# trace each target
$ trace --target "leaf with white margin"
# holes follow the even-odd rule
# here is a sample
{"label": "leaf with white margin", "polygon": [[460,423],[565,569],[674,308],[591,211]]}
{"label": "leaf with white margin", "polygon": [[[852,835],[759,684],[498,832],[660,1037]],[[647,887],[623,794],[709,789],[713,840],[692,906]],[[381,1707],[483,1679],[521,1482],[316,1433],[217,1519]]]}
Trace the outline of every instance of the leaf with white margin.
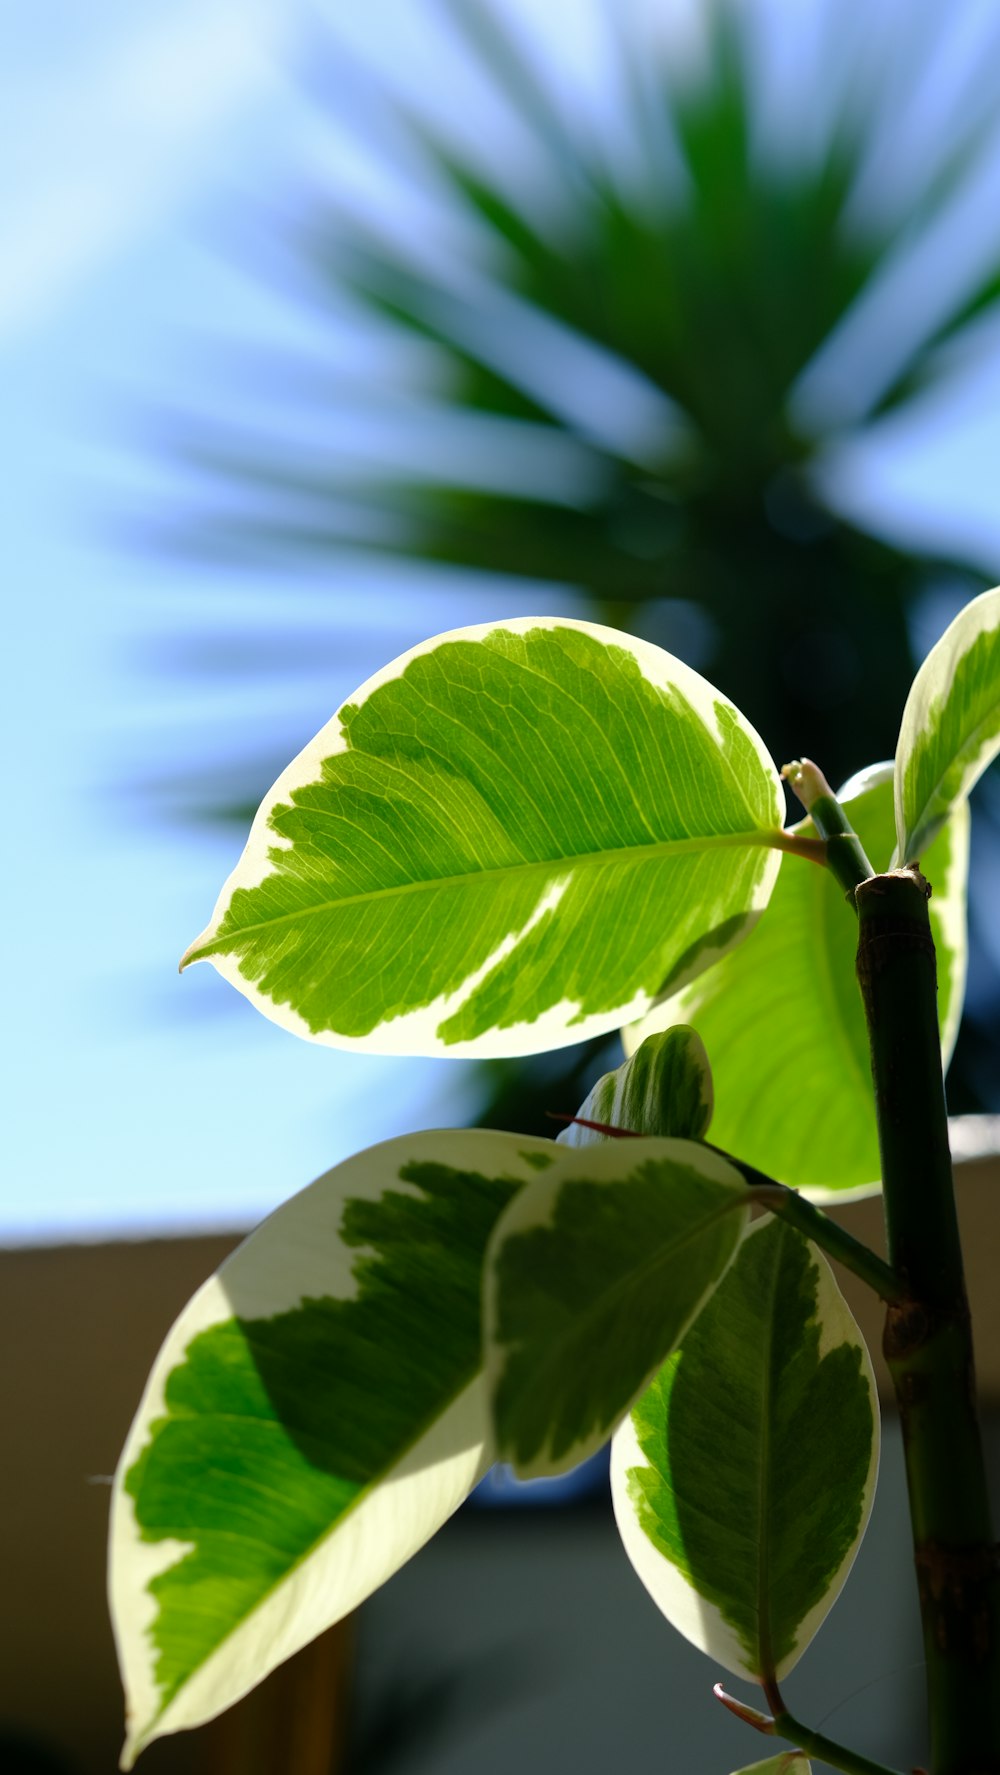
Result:
{"label": "leaf with white margin", "polygon": [[704,1306],[733,1256],[750,1211],[743,1176],[721,1156],[693,1141],[642,1137],[601,1142],[584,1149],[561,1149],[560,1160],[513,1200],[497,1224],[487,1255],[485,1277],[486,1366],[497,1450],[523,1478],[562,1473],[596,1451]]}
{"label": "leaf with white margin", "polygon": [[221,1267],[184,1309],[157,1358],[115,1478],[109,1590],[129,1715],[123,1768],[155,1737],[208,1720],[234,1702],[278,1664],[361,1602],[428,1539],[464,1499],[493,1459],[481,1367],[481,1272],[487,1240],[499,1213],[523,1185],[556,1157],[555,1143],[490,1131],[421,1133],[388,1141],[342,1163],[280,1208]]}
{"label": "leaf with white margin", "polygon": [[879,1420],[874,1378],[867,1349],[823,1256],[782,1221],[768,1216],[753,1222],[727,1274],[675,1355],[669,1359],[612,1440],[612,1500],[626,1552],[657,1606],[680,1632],[729,1671],[761,1681],[782,1679],[798,1660],[826,1616],[846,1579],[870,1515],[878,1469]]}
{"label": "leaf with white margin", "polygon": [[494,1056],[531,1052],[579,1041],[644,1013],[670,982],[691,977],[744,936],[767,903],[778,869],[783,800],[774,764],[751,727],[703,678],[657,647],[594,624],[538,617],[453,631],[409,651],[368,681],[282,774],[256,816],[244,854],[224,888],[210,922],[181,963],[207,959],[269,1018],[303,1036],[335,1046],[401,1053]]}
{"label": "leaf with white margin", "polygon": [[[715,1095],[712,1141],[719,1146],[819,1203],[862,1198],[880,1190],[880,1161],[873,1105],[867,1028],[855,973],[857,922],[831,872],[791,856],[783,865],[767,915],[744,944],[622,1036],[628,1051],[655,1029],[680,1023],[694,1025],[711,1056]],[[923,867],[934,889],[929,908],[938,966],[938,1006],[944,1066],[948,1064],[960,1024],[966,972],[966,891],[969,837],[969,807],[959,804],[929,850]],[[885,867],[894,841],[892,766],[884,763],[858,774],[839,794],[874,866]],[[793,828],[798,833],[815,836],[809,820]]]}
{"label": "leaf with white margin", "polygon": [[711,1070],[702,1040],[692,1028],[681,1025],[649,1035],[622,1065],[599,1078],[578,1111],[578,1118],[557,1135],[558,1144],[583,1147],[615,1137],[600,1130],[611,1128],[638,1134],[701,1140],[706,1134],[713,1112],[713,1090]]}
{"label": "leaf with white margin", "polygon": [[979,595],[960,612],[923,662],[915,678],[903,712],[896,756],[895,801],[898,859],[914,863],[922,857],[954,805],[965,800],[987,764],[1000,752],[1000,587]]}
{"label": "leaf with white margin", "polygon": [[754,1763],[734,1773],[736,1775],[811,1775],[811,1762],[800,1750],[781,1753]]}

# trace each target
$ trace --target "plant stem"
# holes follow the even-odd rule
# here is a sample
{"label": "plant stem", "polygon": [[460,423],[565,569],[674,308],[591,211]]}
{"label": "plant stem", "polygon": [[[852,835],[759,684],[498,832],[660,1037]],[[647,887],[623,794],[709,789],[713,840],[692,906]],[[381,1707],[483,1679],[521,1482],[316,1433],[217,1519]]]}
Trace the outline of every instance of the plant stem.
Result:
{"label": "plant stem", "polygon": [[822,772],[811,760],[803,759],[784,766],[781,773],[805,807],[822,839],[826,840],[826,862],[847,893],[852,893],[855,887],[873,875],[874,871],[857,837],[843,808],[834,795]]}
{"label": "plant stem", "polygon": [[887,1303],[908,1299],[908,1292],[892,1267],[866,1245],[838,1225],[796,1190],[780,1183],[718,1147],[710,1147],[743,1175],[756,1201],[773,1213],[788,1221],[794,1228],[865,1282]]}
{"label": "plant stem", "polygon": [[912,868],[866,879],[854,895],[859,921],[858,973],[869,1029],[890,1264],[907,1289],[907,1298],[888,1309],[884,1345],[901,1415],[926,1661],[933,1775],[996,1775],[1000,1770],[1000,1580],[976,1402],[972,1341],[954,1196],[937,1020],[935,962],[924,879]]}
{"label": "plant stem", "polygon": [[714,1694],[730,1712],[765,1735],[783,1737],[798,1749],[821,1758],[831,1766],[845,1771],[845,1775],[900,1775],[896,1771],[840,1744],[821,1733],[802,1725],[786,1708],[776,1680],[770,1679],[762,1684],[768,1704],[773,1710],[773,1716],[769,1716],[727,1694],[720,1682],[714,1685]]}
{"label": "plant stem", "polygon": [[775,1712],[774,1721],[775,1732],[797,1748],[850,1775],[899,1775],[898,1771],[887,1770],[886,1766],[846,1747],[820,1733],[803,1725],[786,1710]]}

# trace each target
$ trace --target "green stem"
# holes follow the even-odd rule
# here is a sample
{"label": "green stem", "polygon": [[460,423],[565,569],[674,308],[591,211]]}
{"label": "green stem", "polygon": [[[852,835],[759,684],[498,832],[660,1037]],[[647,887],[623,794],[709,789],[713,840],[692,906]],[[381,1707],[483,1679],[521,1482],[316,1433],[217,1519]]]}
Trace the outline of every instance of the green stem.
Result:
{"label": "green stem", "polygon": [[867,1246],[838,1225],[797,1191],[774,1180],[719,1148],[713,1148],[744,1176],[755,1200],[772,1213],[781,1217],[830,1256],[865,1282],[887,1303],[900,1303],[908,1298],[908,1292],[893,1268]]}
{"label": "green stem", "polygon": [[776,1680],[772,1678],[761,1683],[768,1703],[773,1710],[772,1717],[727,1694],[719,1682],[714,1687],[714,1694],[730,1712],[765,1735],[785,1737],[798,1750],[814,1755],[835,1768],[845,1771],[845,1775],[900,1775],[900,1772],[873,1760],[802,1724],[786,1709]]}
{"label": "green stem", "polygon": [[848,1748],[822,1734],[803,1725],[786,1710],[775,1712],[774,1725],[776,1734],[784,1738],[798,1749],[850,1775],[900,1775],[899,1771],[889,1769],[884,1765]]}
{"label": "green stem", "polygon": [[811,760],[802,759],[783,767],[781,774],[802,802],[822,839],[826,841],[826,861],[846,892],[851,893],[860,883],[873,876],[875,872],[841,805],[833,794],[823,774]]}
{"label": "green stem", "polygon": [[907,1298],[888,1309],[884,1348],[900,1405],[926,1660],[933,1775],[1000,1775],[1000,1582],[975,1394],[973,1351],[953,1188],[936,1005],[935,960],[928,913],[926,882],[911,868],[873,877],[858,885],[854,898],[859,918],[858,973],[869,1029],[890,1263],[907,1289]]}
{"label": "green stem", "polygon": [[779,1183],[733,1158],[731,1162],[746,1178],[756,1202],[783,1219],[847,1269],[867,1283],[886,1304],[908,1299],[908,1293],[895,1270],[865,1244],[841,1227],[794,1189]]}

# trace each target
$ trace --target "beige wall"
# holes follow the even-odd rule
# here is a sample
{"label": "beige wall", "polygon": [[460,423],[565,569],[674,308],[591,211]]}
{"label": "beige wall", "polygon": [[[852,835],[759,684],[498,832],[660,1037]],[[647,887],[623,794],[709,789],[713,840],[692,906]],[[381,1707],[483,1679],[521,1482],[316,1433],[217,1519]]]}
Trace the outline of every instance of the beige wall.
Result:
{"label": "beige wall", "polygon": [[[4,1629],[0,1673],[0,1726],[17,1726],[62,1749],[80,1775],[111,1775],[121,1746],[121,1695],[104,1597],[104,1563],[110,1477],[155,1354],[175,1314],[238,1240],[228,1236],[0,1252],[0,1346],[7,1355],[4,1394],[0,1537]],[[341,1630],[311,1649],[215,1727],[155,1744],[142,1760],[143,1775],[284,1775],[326,1775],[332,1764],[338,1694],[343,1685],[349,1636]]]}

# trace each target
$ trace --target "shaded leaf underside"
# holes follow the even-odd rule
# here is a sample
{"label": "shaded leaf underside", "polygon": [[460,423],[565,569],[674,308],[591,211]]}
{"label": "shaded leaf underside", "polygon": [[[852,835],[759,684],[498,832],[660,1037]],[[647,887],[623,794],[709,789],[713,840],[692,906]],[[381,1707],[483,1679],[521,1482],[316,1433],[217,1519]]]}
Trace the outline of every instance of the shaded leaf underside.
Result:
{"label": "shaded leaf underside", "polygon": [[[732,1257],[748,1212],[742,1177],[718,1157],[687,1141],[642,1141],[603,1142],[579,1155],[577,1176],[565,1163],[523,1193],[498,1225],[490,1259],[492,1274],[488,1294],[488,1365],[498,1448],[524,1474],[561,1471],[600,1447],[645,1381],[677,1341]],[[606,1172],[600,1181],[582,1168]]]}
{"label": "shaded leaf underside", "polygon": [[870,1372],[855,1326],[853,1341],[845,1341],[842,1326],[824,1326],[819,1315],[820,1256],[780,1221],[756,1223],[707,1306],[633,1411],[631,1424],[647,1464],[627,1473],[628,1500],[648,1541],[736,1636],[744,1672],[762,1678],[784,1673],[799,1656],[801,1627],[828,1595],[832,1604],[845,1565],[860,1539],[870,1498],[876,1430]]}

